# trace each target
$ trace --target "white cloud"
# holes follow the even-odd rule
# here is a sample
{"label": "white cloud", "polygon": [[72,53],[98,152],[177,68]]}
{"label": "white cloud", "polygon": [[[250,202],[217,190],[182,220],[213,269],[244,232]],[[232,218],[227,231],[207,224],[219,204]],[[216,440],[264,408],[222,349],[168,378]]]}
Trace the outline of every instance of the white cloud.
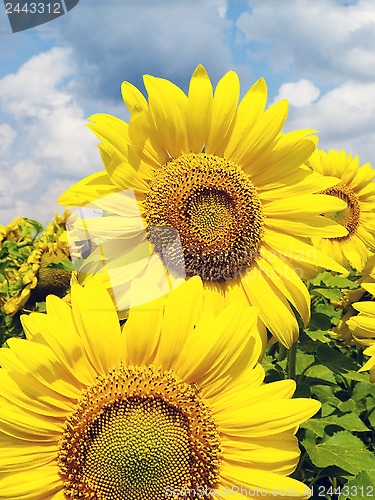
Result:
{"label": "white cloud", "polygon": [[261,55],[273,72],[287,72],[286,82],[280,86],[276,101],[287,97],[291,105],[285,130],[312,128],[320,132],[319,146],[324,149],[344,149],[358,155],[362,163],[371,162],[375,167],[375,152],[373,146],[375,137],[375,7],[373,0],[361,0],[346,5],[337,0],[268,0],[264,2],[257,0],[249,0],[250,10],[241,14],[237,21],[237,26],[245,40],[249,53],[253,59]]}
{"label": "white cloud", "polygon": [[9,150],[13,143],[16,137],[17,133],[11,126],[6,123],[2,123],[4,124],[0,124],[0,154],[4,154]]}
{"label": "white cloud", "polygon": [[[55,200],[67,187],[83,177],[103,168],[96,145],[98,141],[85,125],[84,107],[92,113],[101,112],[113,114],[127,120],[128,113],[121,99],[120,87],[123,80],[128,80],[142,89],[142,74],[151,74],[169,79],[186,90],[191,74],[199,63],[204,63],[214,84],[227,70],[232,69],[231,53],[226,36],[234,23],[226,18],[228,0],[164,0],[157,2],[139,0],[135,2],[96,2],[94,7],[83,0],[72,12],[50,23],[50,31],[61,46],[33,57],[15,72],[0,79],[0,104],[10,130],[0,123],[0,144],[7,152],[0,162],[0,175],[10,179],[0,192],[0,223],[9,222],[9,218],[21,215],[47,218],[50,211],[55,208]],[[41,26],[38,31],[42,37],[50,36]],[[249,70],[241,67],[243,75],[248,77]],[[17,131],[17,137],[11,136],[11,130]]]}
{"label": "white cloud", "polygon": [[311,79],[322,77],[338,81],[343,78],[375,78],[375,3],[371,0],[361,0],[354,4],[346,6],[335,0],[270,0],[264,2],[257,0],[250,0],[251,12],[245,12],[237,19],[237,26],[245,35],[247,41],[258,41],[272,44],[271,48],[264,47],[263,52],[269,60],[273,69],[280,71],[288,70],[292,66],[301,75]]}
{"label": "white cloud", "polygon": [[[55,200],[67,187],[84,176],[102,169],[102,164],[96,146],[98,141],[86,126],[83,109],[79,106],[70,90],[70,83],[75,69],[72,65],[70,51],[64,48],[54,48],[29,59],[15,74],[9,74],[0,80],[0,100],[2,111],[8,115],[11,126],[7,123],[0,124],[0,149],[2,153],[0,165],[0,175],[3,180],[0,190],[0,223],[10,223],[9,216],[13,218],[21,215],[33,218],[40,218],[43,223],[50,218],[57,207]],[[64,188],[56,193],[56,186]]]}
{"label": "white cloud", "polygon": [[140,0],[133,2],[96,2],[94,9],[89,2],[81,2],[70,15],[64,16],[64,22],[56,23],[60,42],[72,48],[72,57],[80,69],[77,81],[77,92],[87,98],[119,100],[120,86],[123,80],[129,81],[139,88],[143,88],[142,75],[149,74],[169,79],[186,90],[191,74],[199,63],[204,64],[214,82],[231,68],[231,53],[226,40],[227,31],[232,28],[232,22],[225,18],[228,0],[171,0],[149,1]]}
{"label": "white cloud", "polygon": [[350,80],[321,96],[319,100],[309,105],[296,108],[291,108],[289,117],[286,126],[287,131],[302,128],[312,128],[318,130],[320,138],[319,147],[326,150],[330,148],[345,150],[359,156],[361,163],[370,162],[375,168],[375,152],[374,148],[375,138],[375,82],[361,83]]}
{"label": "white cloud", "polygon": [[274,103],[282,99],[288,99],[290,105],[296,107],[302,107],[306,106],[310,104],[318,98],[320,94],[320,89],[314,85],[310,80],[302,79],[296,82],[290,82],[282,84],[277,95],[274,100]]}

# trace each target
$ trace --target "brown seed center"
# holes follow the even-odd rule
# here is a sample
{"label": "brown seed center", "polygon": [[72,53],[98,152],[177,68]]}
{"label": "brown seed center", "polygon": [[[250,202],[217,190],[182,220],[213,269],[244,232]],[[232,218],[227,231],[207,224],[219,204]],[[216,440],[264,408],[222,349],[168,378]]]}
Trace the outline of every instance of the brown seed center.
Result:
{"label": "brown seed center", "polygon": [[[154,174],[144,203],[146,220],[154,236],[152,241],[157,249],[162,246],[164,250],[168,245],[166,236],[162,244],[163,234],[170,234],[171,227],[177,231],[183,247],[184,263],[187,273],[193,275],[199,275],[204,279],[211,280],[230,279],[235,277],[254,260],[263,237],[264,220],[260,198],[255,188],[243,171],[233,163],[213,155],[190,153],[170,161]],[[173,264],[174,248],[170,244],[170,260]]]}
{"label": "brown seed center", "polygon": [[332,187],[326,189],[320,193],[337,197],[343,200],[347,203],[347,207],[343,210],[333,213],[323,214],[328,218],[337,222],[343,226],[348,230],[349,235],[339,238],[334,239],[345,239],[356,231],[359,224],[360,216],[360,205],[357,196],[351,188],[342,183],[340,183]]}

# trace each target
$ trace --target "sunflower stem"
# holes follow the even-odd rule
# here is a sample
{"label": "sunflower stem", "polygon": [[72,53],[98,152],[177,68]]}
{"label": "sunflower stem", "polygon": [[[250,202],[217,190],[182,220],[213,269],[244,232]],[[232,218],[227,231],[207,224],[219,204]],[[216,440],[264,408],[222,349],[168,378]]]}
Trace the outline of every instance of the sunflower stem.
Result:
{"label": "sunflower stem", "polygon": [[293,472],[293,477],[298,480],[303,481],[303,472],[302,467],[304,463],[308,456],[306,452],[302,455],[302,456],[296,469],[294,473]]}
{"label": "sunflower stem", "polygon": [[286,347],[279,343],[279,348],[278,352],[277,359],[279,362],[285,359],[287,352]]}
{"label": "sunflower stem", "polygon": [[288,378],[291,379],[295,380],[296,378],[296,361],[297,347],[297,343],[295,342],[289,350],[288,352],[287,365],[287,370]]}
{"label": "sunflower stem", "polygon": [[363,351],[362,349],[358,349],[357,352],[357,363],[362,366],[363,364]]}

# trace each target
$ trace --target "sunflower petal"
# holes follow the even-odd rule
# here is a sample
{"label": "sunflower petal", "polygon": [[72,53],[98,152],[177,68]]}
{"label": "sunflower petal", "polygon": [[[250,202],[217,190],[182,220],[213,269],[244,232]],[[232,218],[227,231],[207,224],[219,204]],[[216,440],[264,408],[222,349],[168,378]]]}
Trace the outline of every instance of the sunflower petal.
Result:
{"label": "sunflower petal", "polygon": [[[219,424],[222,432],[230,436],[236,436],[245,438],[270,435],[292,429],[312,416],[320,409],[321,405],[318,401],[306,399],[278,399],[275,397],[270,400],[260,402],[251,405],[251,413],[247,406],[238,408],[230,413],[226,412],[220,417]],[[274,392],[271,386],[267,391]]]}
{"label": "sunflower petal", "polygon": [[198,320],[200,309],[199,305],[202,303],[203,287],[201,279],[197,276],[185,282],[167,297],[162,327],[163,335],[161,336],[156,360],[165,370],[174,369],[176,359],[187,339],[192,332]]}
{"label": "sunflower petal", "polygon": [[227,486],[231,488],[235,487],[234,491],[238,492],[241,487],[248,490],[247,494],[251,495],[251,491],[256,492],[256,487],[259,490],[267,491],[267,495],[278,500],[286,499],[282,492],[288,492],[288,496],[301,500],[308,499],[311,493],[310,489],[300,482],[292,478],[284,477],[279,474],[249,467],[231,464],[224,461],[221,468],[221,481]]}
{"label": "sunflower petal", "polygon": [[46,500],[63,489],[63,482],[58,472],[58,467],[56,462],[45,466],[16,473],[5,473],[0,475],[0,497],[9,500]]}
{"label": "sunflower petal", "polygon": [[195,153],[201,152],[206,141],[211,124],[211,120],[213,97],[213,92],[211,82],[205,68],[200,64],[193,74],[190,82],[188,99],[187,114],[187,130],[189,146],[189,150]]}
{"label": "sunflower petal", "polygon": [[148,93],[150,109],[155,123],[158,134],[162,139],[163,144],[168,152],[173,158],[177,158],[180,154],[188,152],[186,124],[187,97],[180,88],[167,80],[146,75],[144,78],[144,83]]}
{"label": "sunflower petal", "polygon": [[97,199],[121,191],[118,187],[114,186],[109,176],[106,171],[102,171],[89,176],[80,181],[67,190],[59,197],[57,201],[60,205],[68,207],[85,206],[90,202]]}
{"label": "sunflower petal", "polygon": [[259,308],[259,315],[264,324],[279,341],[288,348],[297,340],[299,331],[298,323],[293,312],[284,296],[269,278],[268,278],[257,264],[253,264],[247,275],[242,278],[242,285],[249,298],[250,302]]}
{"label": "sunflower petal", "polygon": [[259,116],[264,111],[267,100],[267,86],[264,79],[260,78],[247,92],[241,101],[237,109],[236,115],[236,119],[231,136],[225,151],[225,157],[231,159],[236,157],[244,147],[244,143],[246,143],[247,137]]}
{"label": "sunflower petal", "polygon": [[214,95],[212,109],[211,125],[205,148],[205,153],[222,156],[230,136],[230,130],[235,113],[239,98],[240,89],[238,76],[235,72],[229,71],[218,83]]}
{"label": "sunflower petal", "polygon": [[105,375],[114,368],[118,366],[120,362],[120,356],[118,350],[113,347],[121,342],[121,332],[117,315],[110,296],[105,289],[92,280],[87,283],[84,288],[78,285],[73,285],[71,296],[73,317],[79,331],[89,357],[93,365],[100,374]]}

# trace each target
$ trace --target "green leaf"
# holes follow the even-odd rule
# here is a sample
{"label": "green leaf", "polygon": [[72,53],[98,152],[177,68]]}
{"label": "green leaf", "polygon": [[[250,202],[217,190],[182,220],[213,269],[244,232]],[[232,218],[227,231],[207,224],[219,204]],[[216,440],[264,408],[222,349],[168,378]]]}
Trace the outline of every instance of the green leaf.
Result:
{"label": "green leaf", "polygon": [[326,436],[322,443],[314,445],[311,438],[304,440],[303,444],[307,451],[313,464],[318,467],[323,468],[334,465],[352,474],[356,474],[363,470],[369,469],[373,469],[375,465],[375,457],[364,445],[361,440],[347,431],[343,431],[337,433],[332,436]]}
{"label": "green leaf", "polygon": [[309,385],[305,383],[298,383],[293,397],[296,398],[311,398],[311,390]]}
{"label": "green leaf", "polygon": [[[341,319],[342,314],[342,310],[340,309],[335,309],[335,308],[332,304],[328,303],[320,302],[322,303],[318,303],[315,307],[315,312],[318,313],[322,313],[327,315],[332,323],[335,324]],[[329,329],[330,327],[326,328]]]}
{"label": "green leaf", "polygon": [[332,274],[328,271],[323,271],[325,272],[320,273],[314,278],[308,281],[308,285],[309,284],[313,286],[320,286],[325,278],[326,278]]}
{"label": "green leaf", "polygon": [[314,341],[318,341],[324,343],[326,343],[331,342],[331,338],[327,336],[327,330],[312,330],[306,329],[306,334]]}
{"label": "green leaf", "polygon": [[368,428],[362,421],[356,413],[352,412],[350,413],[346,413],[342,416],[338,416],[332,415],[326,419],[330,424],[337,425],[345,429],[350,431],[365,432],[369,430]]}
{"label": "green leaf", "polygon": [[[338,275],[334,275],[328,271],[324,271],[316,276],[314,279],[308,281],[307,284],[313,287],[318,287],[324,285],[331,288],[350,289],[355,289],[359,287],[359,285],[353,281],[345,277]],[[355,280],[358,278],[356,276],[352,276],[353,280]]]}
{"label": "green leaf", "polygon": [[352,395],[352,399],[356,401],[357,400],[363,399],[368,395],[373,395],[374,393],[374,385],[369,383],[364,382],[360,382],[354,387]]}
{"label": "green leaf", "polygon": [[330,300],[340,301],[341,297],[341,290],[337,288],[328,289],[326,288],[314,288],[311,292],[312,296],[316,295],[320,295]]}
{"label": "green leaf", "polygon": [[53,263],[51,263],[47,266],[45,267],[57,269],[61,269],[69,272],[73,272],[75,269],[72,261],[70,260],[61,260],[61,261]]}
{"label": "green leaf", "polygon": [[320,362],[331,370],[336,373],[346,373],[352,370],[357,371],[360,367],[353,359],[337,350],[332,348],[325,344],[320,344],[317,349],[317,356]]}
{"label": "green leaf", "polygon": [[2,248],[6,250],[9,256],[16,258],[17,258],[19,254],[18,247],[17,243],[13,241],[8,241],[8,240],[3,243]]}
{"label": "green leaf", "polygon": [[[366,411],[370,411],[375,405],[374,385],[367,381],[365,382],[360,382],[356,384],[352,392],[351,399],[355,404],[358,412]],[[375,427],[375,422],[373,423],[370,419],[371,424]]]}
{"label": "green leaf", "polygon": [[328,416],[333,414],[336,410],[336,406],[331,403],[326,402],[322,404],[321,411],[322,418],[324,418]]}
{"label": "green leaf", "polygon": [[301,374],[303,372],[311,365],[315,362],[315,356],[300,352],[297,352],[296,361],[296,372],[297,374]]}
{"label": "green leaf", "polygon": [[305,422],[301,423],[299,427],[307,429],[309,430],[315,434],[320,437],[323,437],[324,433],[324,430],[328,424],[327,421],[326,423],[327,418],[324,418],[320,419],[316,418],[314,419],[310,419]]}
{"label": "green leaf", "polygon": [[321,417],[324,417],[333,413],[341,402],[334,394],[336,388],[333,384],[328,385],[324,385],[320,384],[321,385],[315,385],[311,386],[311,390],[315,398],[322,403]]}
{"label": "green leaf", "polygon": [[369,374],[366,372],[357,373],[357,372],[350,371],[348,372],[343,374],[344,377],[350,380],[352,380],[361,382],[365,382],[369,380]]}
{"label": "green leaf", "polygon": [[349,279],[338,275],[333,276],[330,272],[329,275],[325,275],[322,281],[326,286],[331,287],[336,287],[340,289],[354,289],[359,288],[360,285]]}
{"label": "green leaf", "polygon": [[35,228],[36,234],[37,235],[41,233],[44,229],[44,226],[37,221],[32,219],[27,218],[23,218],[28,222]]}
{"label": "green leaf", "polygon": [[371,408],[369,409],[372,410],[369,414],[368,417],[368,421],[369,419],[370,424],[374,429],[375,427],[375,409]]}
{"label": "green leaf", "polygon": [[321,365],[314,365],[306,370],[305,375],[312,378],[317,379],[324,380],[322,381],[333,383],[331,384],[336,384],[336,380],[334,375],[332,371],[325,366]]}
{"label": "green leaf", "polygon": [[354,400],[353,399],[349,399],[346,401],[344,401],[338,404],[338,408],[341,412],[345,413],[351,411],[355,411],[356,405]]}
{"label": "green leaf", "polygon": [[348,481],[341,489],[341,493],[338,500],[360,500],[369,499],[375,496],[375,467],[370,470],[364,470],[360,472],[353,478]]}
{"label": "green leaf", "polygon": [[308,330],[312,331],[323,330],[329,330],[331,327],[331,323],[330,318],[327,314],[321,313],[316,313],[316,312],[312,314],[310,322],[308,326]]}
{"label": "green leaf", "polygon": [[39,312],[45,313],[46,311],[46,302],[36,302],[35,305],[36,310]]}

